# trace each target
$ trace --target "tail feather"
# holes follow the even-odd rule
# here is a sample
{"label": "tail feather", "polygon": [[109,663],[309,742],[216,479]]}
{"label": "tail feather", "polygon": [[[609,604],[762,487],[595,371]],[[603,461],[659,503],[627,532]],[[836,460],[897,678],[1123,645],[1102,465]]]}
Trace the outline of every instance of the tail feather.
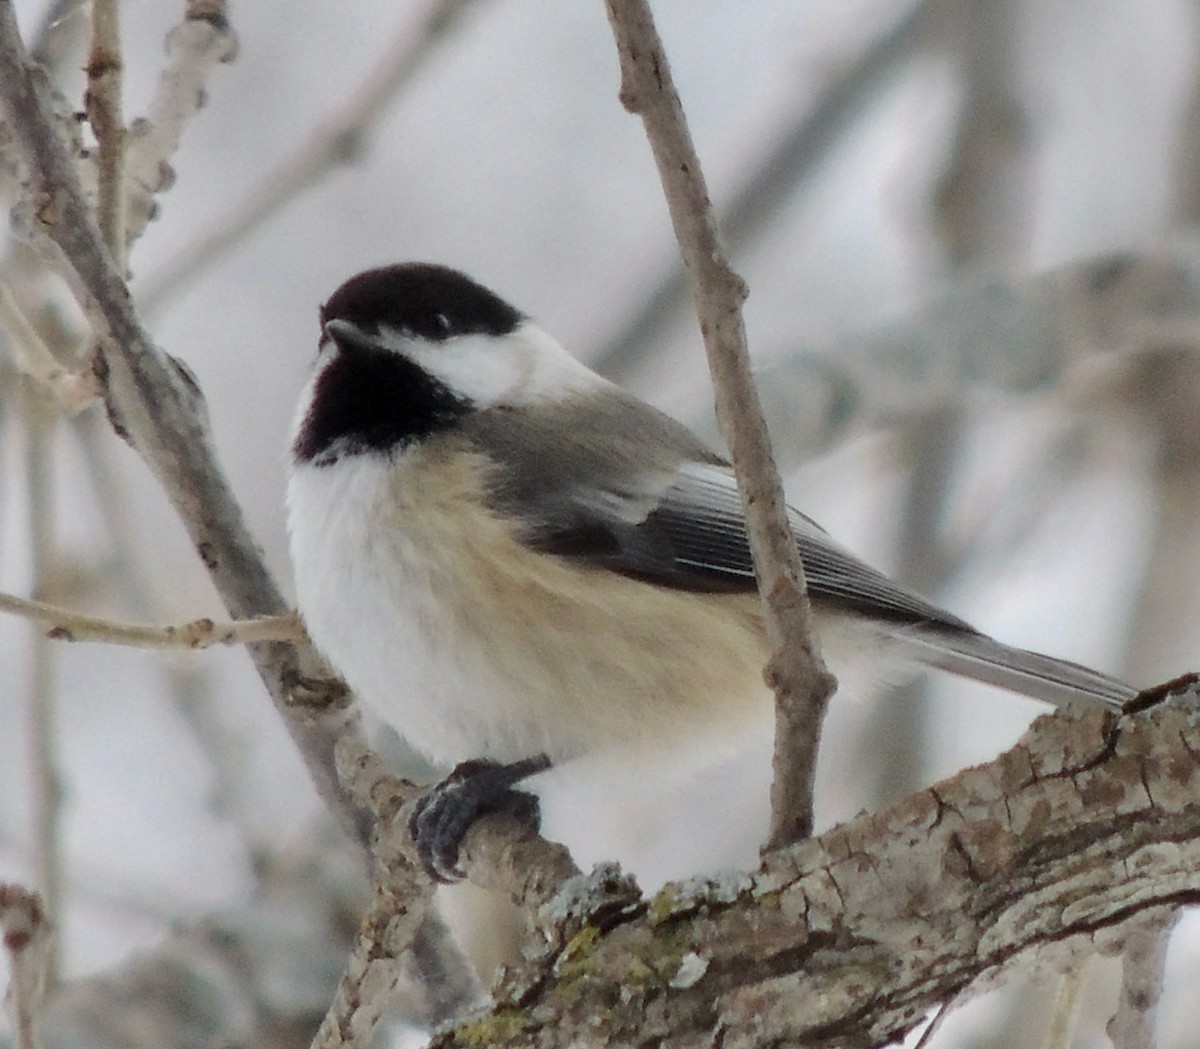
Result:
{"label": "tail feather", "polygon": [[975,680],[1060,706],[1078,703],[1118,709],[1138,694],[1138,690],[1117,679],[1072,662],[1005,645],[981,633],[926,628],[896,632],[895,638],[919,661]]}

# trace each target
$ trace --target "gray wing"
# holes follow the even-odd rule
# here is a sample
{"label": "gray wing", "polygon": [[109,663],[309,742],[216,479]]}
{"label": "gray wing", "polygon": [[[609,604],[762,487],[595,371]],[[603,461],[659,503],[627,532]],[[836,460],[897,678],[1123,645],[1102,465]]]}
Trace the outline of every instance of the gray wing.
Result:
{"label": "gray wing", "polygon": [[[537,549],[664,586],[700,592],[752,591],[756,584],[739,495],[731,469],[679,423],[639,402],[619,395],[525,412],[496,409],[483,412],[464,425],[464,435],[503,466],[495,472],[492,497],[505,515],[517,521],[520,539]],[[817,524],[794,510],[790,514],[811,596],[878,618],[937,624],[970,632],[968,624],[906,590],[834,543]]]}
{"label": "gray wing", "polygon": [[[636,523],[622,522],[622,539],[631,531],[635,534],[625,542],[634,559],[608,566],[664,584],[690,589],[754,589],[754,570],[738,490],[731,470],[722,464],[692,462],[681,464],[651,510]],[[973,630],[967,623],[906,590],[838,545],[811,519],[789,507],[789,516],[811,596],[817,601],[844,607],[877,619],[940,624],[956,630]],[[656,560],[646,561],[645,554],[650,553]]]}

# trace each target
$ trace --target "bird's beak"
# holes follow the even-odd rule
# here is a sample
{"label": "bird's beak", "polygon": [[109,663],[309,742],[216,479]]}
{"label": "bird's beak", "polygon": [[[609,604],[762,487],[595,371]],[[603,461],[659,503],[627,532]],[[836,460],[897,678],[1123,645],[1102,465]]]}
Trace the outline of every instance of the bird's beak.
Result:
{"label": "bird's beak", "polygon": [[344,349],[379,349],[379,339],[367,333],[351,322],[336,318],[329,321],[324,325],[323,334],[325,338],[331,339]]}

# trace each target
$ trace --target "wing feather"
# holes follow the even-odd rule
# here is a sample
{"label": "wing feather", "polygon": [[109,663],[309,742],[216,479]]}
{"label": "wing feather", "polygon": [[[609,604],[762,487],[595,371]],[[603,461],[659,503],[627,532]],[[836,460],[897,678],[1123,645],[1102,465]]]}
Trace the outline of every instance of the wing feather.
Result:
{"label": "wing feather", "polygon": [[[614,389],[613,399],[570,404],[536,413],[497,415],[502,409],[483,412],[464,425],[463,435],[482,452],[481,461],[494,464],[490,493],[498,513],[515,522],[518,537],[530,547],[586,565],[681,590],[707,592],[751,591],[756,584],[740,499],[731,469],[677,422]],[[1137,693],[1129,685],[1084,667],[1003,645],[948,612],[900,586],[837,544],[812,520],[794,510],[788,510],[813,602],[861,613],[880,625],[922,662],[1050,702],[1086,701],[1116,708]]]}
{"label": "wing feather", "polygon": [[[678,422],[613,389],[612,398],[594,398],[523,413],[495,409],[478,414],[464,425],[464,435],[500,465],[493,475],[492,496],[503,515],[516,521],[520,538],[533,548],[680,590],[711,592],[751,590],[755,587],[753,564],[733,471]],[[885,618],[936,623],[970,631],[968,624],[904,589],[836,544],[811,520],[792,509],[791,517],[811,596]]]}

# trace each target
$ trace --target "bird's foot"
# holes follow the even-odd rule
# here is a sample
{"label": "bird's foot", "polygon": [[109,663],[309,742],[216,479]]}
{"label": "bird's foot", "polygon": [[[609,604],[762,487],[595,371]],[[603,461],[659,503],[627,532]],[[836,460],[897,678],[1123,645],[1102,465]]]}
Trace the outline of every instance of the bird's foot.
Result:
{"label": "bird's foot", "polygon": [[513,789],[516,783],[551,766],[550,760],[545,754],[506,764],[487,759],[476,759],[461,763],[443,780],[429,789],[416,803],[409,821],[409,829],[422,864],[434,880],[447,885],[466,877],[458,862],[462,841],[475,821],[484,815],[509,814],[536,831],[540,825],[539,800],[530,793]]}

